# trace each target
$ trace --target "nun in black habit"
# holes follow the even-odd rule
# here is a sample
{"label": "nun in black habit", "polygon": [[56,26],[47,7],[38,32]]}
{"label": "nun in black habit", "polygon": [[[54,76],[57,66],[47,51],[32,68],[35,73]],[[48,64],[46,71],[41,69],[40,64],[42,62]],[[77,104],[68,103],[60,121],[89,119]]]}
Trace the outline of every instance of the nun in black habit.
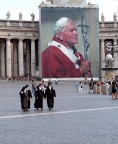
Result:
{"label": "nun in black habit", "polygon": [[54,97],[56,97],[56,93],[55,90],[52,85],[48,85],[45,92],[45,96],[47,100],[47,105],[50,111],[54,106]]}
{"label": "nun in black habit", "polygon": [[19,94],[20,94],[21,102],[21,107],[23,111],[28,111],[29,108],[30,110],[30,98],[32,98],[31,92],[29,88],[28,90],[28,86],[30,85],[27,85],[23,87],[22,88]]}
{"label": "nun in black habit", "polygon": [[30,104],[31,106],[30,102],[30,98],[32,98],[32,94],[30,89],[27,90],[28,102],[28,109],[30,109]]}
{"label": "nun in black habit", "polygon": [[40,83],[36,88],[35,94],[35,98],[34,107],[35,108],[38,110],[40,107],[42,111],[43,109],[43,102],[44,90],[43,92],[42,88]]}
{"label": "nun in black habit", "polygon": [[24,85],[19,93],[21,102],[21,107],[24,112],[27,108],[25,104],[25,98],[26,96],[25,91],[28,86],[27,84],[25,87]]}

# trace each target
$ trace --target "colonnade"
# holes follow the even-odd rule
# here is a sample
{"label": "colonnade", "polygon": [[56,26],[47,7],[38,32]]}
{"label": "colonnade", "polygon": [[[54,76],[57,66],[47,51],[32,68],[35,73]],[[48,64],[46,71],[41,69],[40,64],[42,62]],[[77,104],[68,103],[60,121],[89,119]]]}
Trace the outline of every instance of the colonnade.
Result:
{"label": "colonnade", "polygon": [[6,77],[18,76],[25,76],[26,74],[30,74],[32,76],[36,76],[36,53],[38,49],[36,44],[36,40],[34,39],[13,39],[7,38],[5,39],[0,39],[0,76],[1,78]]}

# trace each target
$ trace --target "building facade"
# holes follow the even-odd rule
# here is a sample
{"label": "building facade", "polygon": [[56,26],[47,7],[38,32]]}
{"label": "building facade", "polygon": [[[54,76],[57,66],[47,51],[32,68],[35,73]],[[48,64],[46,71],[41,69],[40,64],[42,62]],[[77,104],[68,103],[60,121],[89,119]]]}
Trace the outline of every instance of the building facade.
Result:
{"label": "building facade", "polygon": [[0,20],[0,77],[2,78],[7,77],[18,76],[18,75],[22,76],[29,74],[33,76],[35,76],[37,71],[38,71],[38,45],[39,37],[38,22],[32,21],[23,21],[19,20],[15,21],[7,19],[8,20]]}
{"label": "building facade", "polygon": [[[107,76],[111,78],[112,77],[116,77],[114,76],[118,75],[118,23],[116,14],[114,13],[113,17],[113,21],[105,21],[105,18],[103,14],[101,16],[101,21],[99,23],[99,47],[100,51],[101,67],[101,77],[103,77]],[[112,57],[111,62],[111,66],[108,66],[105,62],[106,58],[107,60],[107,55],[109,55],[109,53]]]}
{"label": "building facade", "polygon": [[[39,21],[34,21],[34,16],[32,13],[32,20],[30,21],[23,21],[22,19],[22,15],[20,12],[19,16],[19,20],[10,20],[9,13],[7,15],[7,19],[5,20],[0,20],[0,78],[9,77],[7,78],[14,76],[14,77],[21,76],[25,76],[30,74],[32,76],[40,76],[39,71],[40,67],[39,66],[39,54],[40,48],[39,43],[40,45],[39,28]],[[115,16],[115,12],[113,16],[113,21],[105,21],[104,15],[102,13],[101,17],[101,21],[99,23],[99,49],[100,65],[100,69],[101,73],[99,77],[105,77],[106,75],[111,78],[112,77],[118,75],[118,23],[116,15]],[[111,67],[107,67],[106,63],[105,62],[107,54],[111,54],[113,58],[112,65]],[[83,2],[85,3],[85,1],[80,1],[80,3]]]}

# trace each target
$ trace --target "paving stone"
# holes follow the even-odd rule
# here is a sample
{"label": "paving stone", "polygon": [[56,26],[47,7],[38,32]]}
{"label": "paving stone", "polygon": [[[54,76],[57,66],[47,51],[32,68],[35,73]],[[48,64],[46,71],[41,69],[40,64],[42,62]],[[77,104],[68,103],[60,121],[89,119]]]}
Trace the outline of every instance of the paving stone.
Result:
{"label": "paving stone", "polygon": [[[110,95],[94,94],[88,94],[88,85],[83,85],[83,92],[81,93],[76,92],[74,87],[75,83],[71,81],[69,82],[63,82],[58,85],[53,84],[55,89],[56,89],[57,95],[55,99],[55,104],[53,110],[49,111],[47,107],[46,101],[44,98],[44,107],[43,111],[38,110],[38,111],[34,109],[34,96],[31,100],[31,109],[27,112],[22,112],[20,105],[20,101],[19,92],[23,85],[30,83],[28,82],[24,81],[19,82],[15,81],[14,82],[8,81],[0,81],[0,144],[117,144],[118,142],[118,100],[112,100]],[[37,85],[40,82],[36,82]]]}

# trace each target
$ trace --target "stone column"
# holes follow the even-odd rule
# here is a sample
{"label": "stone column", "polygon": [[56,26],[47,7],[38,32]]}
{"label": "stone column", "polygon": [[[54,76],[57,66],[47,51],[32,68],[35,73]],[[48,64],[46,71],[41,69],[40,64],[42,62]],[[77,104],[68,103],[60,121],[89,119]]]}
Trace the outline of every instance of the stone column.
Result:
{"label": "stone column", "polygon": [[0,68],[1,71],[0,72],[1,76],[0,74],[1,77],[5,77],[5,43],[2,39],[0,42],[0,65],[1,63]]}
{"label": "stone column", "polygon": [[115,61],[113,65],[116,69],[117,66],[117,53],[115,52],[116,50],[115,45],[117,45],[117,40],[114,40],[114,44],[112,45],[114,45],[113,52],[113,58]]}
{"label": "stone column", "polygon": [[12,76],[11,73],[11,51],[10,40],[9,37],[6,41],[6,73],[7,77],[11,77]]}
{"label": "stone column", "polygon": [[18,49],[17,45],[17,41],[13,41],[13,72],[14,76],[17,76],[18,74],[18,62],[17,53]]}
{"label": "stone column", "polygon": [[24,62],[23,57],[23,43],[22,39],[19,39],[18,51],[19,61],[19,74],[20,76],[24,75],[24,65],[23,60]]}
{"label": "stone column", "polygon": [[39,57],[38,61],[39,65],[38,70],[39,68],[39,77],[42,78],[43,78],[42,75],[42,58],[41,47],[41,43],[39,43],[38,49],[39,53]]}
{"label": "stone column", "polygon": [[26,42],[26,73],[28,74],[32,73],[29,71],[31,71],[30,64],[30,41],[28,39]]}
{"label": "stone column", "polygon": [[31,74],[32,76],[36,76],[36,62],[35,49],[35,40],[33,38],[31,41]]}
{"label": "stone column", "polygon": [[105,77],[105,70],[102,70],[102,68],[105,68],[105,61],[104,63],[105,58],[105,54],[104,43],[104,39],[101,39],[101,77]]}
{"label": "stone column", "polygon": [[39,40],[37,40],[36,43],[37,46],[35,50],[36,50],[36,57],[37,61],[36,70],[36,76],[39,76]]}
{"label": "stone column", "polygon": [[1,49],[2,45],[1,44],[1,40],[0,42],[0,78],[1,76],[1,64],[2,66],[1,59]]}
{"label": "stone column", "polygon": [[[118,56],[117,52],[114,52],[117,50],[115,46],[117,45],[117,39],[114,39],[114,43],[113,54],[113,58],[115,61],[113,64],[114,69],[115,68],[118,68]],[[118,75],[117,73],[117,69],[115,72],[114,70],[115,75]]]}

